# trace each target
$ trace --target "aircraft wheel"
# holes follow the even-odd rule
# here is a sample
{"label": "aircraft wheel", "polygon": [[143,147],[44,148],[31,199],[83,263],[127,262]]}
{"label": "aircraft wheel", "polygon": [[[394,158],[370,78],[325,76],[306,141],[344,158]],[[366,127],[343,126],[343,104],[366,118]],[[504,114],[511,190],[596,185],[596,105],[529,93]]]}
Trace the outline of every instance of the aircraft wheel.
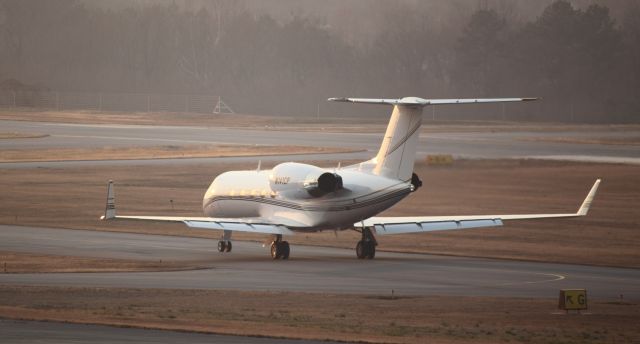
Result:
{"label": "aircraft wheel", "polygon": [[229,241],[227,242],[226,243],[226,247],[225,251],[227,252],[231,252],[232,250],[232,243],[233,242]]}
{"label": "aircraft wheel", "polygon": [[356,246],[356,254],[358,259],[362,259],[366,257],[366,244],[365,242],[361,240],[360,242],[359,240]]}
{"label": "aircraft wheel", "polygon": [[282,249],[282,259],[288,259],[290,254],[290,247],[288,242],[286,241],[284,241],[280,243],[280,245]]}
{"label": "aircraft wheel", "polygon": [[270,249],[271,255],[271,256],[275,261],[275,259],[279,259],[282,255],[281,248],[278,242],[274,241],[271,246],[271,251]]}
{"label": "aircraft wheel", "polygon": [[373,259],[375,256],[376,250],[375,243],[370,241],[369,242],[365,242],[366,244],[367,249],[366,250],[366,258],[369,259]]}
{"label": "aircraft wheel", "polygon": [[221,241],[218,242],[218,251],[221,252],[225,252],[225,251],[227,248],[226,242],[221,240]]}

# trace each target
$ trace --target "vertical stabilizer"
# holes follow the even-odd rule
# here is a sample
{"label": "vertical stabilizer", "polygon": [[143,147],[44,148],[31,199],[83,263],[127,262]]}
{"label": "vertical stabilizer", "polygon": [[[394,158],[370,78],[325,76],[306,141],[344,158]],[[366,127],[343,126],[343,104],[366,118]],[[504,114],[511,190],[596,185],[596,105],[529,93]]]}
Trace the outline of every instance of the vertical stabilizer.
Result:
{"label": "vertical stabilizer", "polygon": [[422,106],[394,105],[392,114],[382,143],[378,153],[374,159],[375,165],[373,172],[376,174],[405,181],[411,179],[413,171],[422,118]]}
{"label": "vertical stabilizer", "polygon": [[471,98],[449,99],[426,99],[415,97],[408,97],[397,99],[353,98],[329,98],[328,101],[370,104],[390,105],[394,106],[391,118],[378,154],[371,162],[375,164],[373,170],[375,174],[407,181],[411,180],[419,137],[419,133],[421,124],[422,110],[425,106],[464,104],[499,103],[532,101],[539,98]]}

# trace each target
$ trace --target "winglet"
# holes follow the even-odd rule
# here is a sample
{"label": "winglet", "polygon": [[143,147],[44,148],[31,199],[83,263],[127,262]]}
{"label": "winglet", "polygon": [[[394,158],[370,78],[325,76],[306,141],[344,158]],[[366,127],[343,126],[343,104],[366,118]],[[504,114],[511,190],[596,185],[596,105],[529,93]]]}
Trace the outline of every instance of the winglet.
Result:
{"label": "winglet", "polygon": [[108,220],[112,219],[116,217],[115,198],[113,183],[114,182],[110,179],[108,183],[107,198],[105,210],[105,214],[99,218],[102,220]]}
{"label": "winglet", "polygon": [[598,188],[601,181],[601,179],[597,179],[593,185],[590,191],[583,202],[577,213],[578,216],[586,216],[588,212],[592,202],[594,198]]}

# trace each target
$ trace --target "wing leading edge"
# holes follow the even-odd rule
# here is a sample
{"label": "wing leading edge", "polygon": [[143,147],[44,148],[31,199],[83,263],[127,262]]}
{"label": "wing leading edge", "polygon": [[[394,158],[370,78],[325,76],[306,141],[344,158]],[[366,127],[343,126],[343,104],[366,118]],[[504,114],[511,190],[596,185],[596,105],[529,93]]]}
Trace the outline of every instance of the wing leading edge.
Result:
{"label": "wing leading edge", "polygon": [[594,198],[601,180],[597,179],[577,212],[573,213],[537,214],[497,215],[475,215],[453,216],[392,217],[373,217],[353,225],[357,227],[366,227],[373,228],[377,234],[382,235],[426,232],[486,227],[503,226],[503,221],[533,219],[554,218],[568,218],[586,216]]}

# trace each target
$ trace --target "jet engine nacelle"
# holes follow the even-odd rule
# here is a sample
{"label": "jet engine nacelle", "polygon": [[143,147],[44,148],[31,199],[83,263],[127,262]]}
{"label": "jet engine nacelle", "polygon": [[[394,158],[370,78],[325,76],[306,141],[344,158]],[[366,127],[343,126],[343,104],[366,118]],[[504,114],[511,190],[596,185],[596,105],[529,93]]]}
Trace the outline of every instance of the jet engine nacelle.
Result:
{"label": "jet engine nacelle", "polygon": [[299,191],[303,190],[313,197],[319,197],[325,194],[339,190],[343,188],[342,178],[336,174],[312,165],[288,162],[280,164],[274,167],[269,178],[270,186],[273,191],[280,192]]}

